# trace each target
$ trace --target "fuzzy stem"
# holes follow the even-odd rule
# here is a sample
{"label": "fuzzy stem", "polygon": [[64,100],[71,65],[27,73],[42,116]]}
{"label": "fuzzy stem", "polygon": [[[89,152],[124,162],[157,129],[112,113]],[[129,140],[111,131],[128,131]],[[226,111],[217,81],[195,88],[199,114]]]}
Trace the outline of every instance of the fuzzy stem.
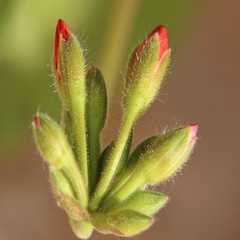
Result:
{"label": "fuzzy stem", "polygon": [[76,162],[69,161],[69,162],[66,167],[63,167],[62,171],[67,178],[68,178],[72,185],[76,195],[81,204],[83,208],[86,208],[88,201],[88,196],[83,180],[78,168],[78,166],[74,163]]}
{"label": "fuzzy stem", "polygon": [[76,155],[77,162],[79,166],[81,174],[82,174],[86,189],[88,190],[89,189],[88,184],[88,166],[87,145],[86,132],[85,111],[85,89],[83,88],[81,93],[79,93],[78,98],[82,100],[80,101],[71,101],[71,108],[73,108],[69,111],[72,113],[72,134],[74,139],[74,143],[75,149],[74,151]]}
{"label": "fuzzy stem", "polygon": [[109,159],[108,159],[106,167],[100,178],[100,182],[95,191],[92,199],[90,202],[90,208],[92,211],[96,211],[98,209],[100,202],[108,189],[111,183],[114,176],[120,160],[124,149],[133,126],[136,118],[136,114],[129,112],[127,113],[129,114],[125,114],[124,117],[119,133],[118,137],[115,144],[112,152],[110,155]]}
{"label": "fuzzy stem", "polygon": [[139,174],[133,174],[131,178],[119,189],[108,199],[104,205],[104,211],[108,211],[111,208],[117,203],[119,203],[125,200],[129,196],[146,183],[146,180],[143,174],[141,173]]}

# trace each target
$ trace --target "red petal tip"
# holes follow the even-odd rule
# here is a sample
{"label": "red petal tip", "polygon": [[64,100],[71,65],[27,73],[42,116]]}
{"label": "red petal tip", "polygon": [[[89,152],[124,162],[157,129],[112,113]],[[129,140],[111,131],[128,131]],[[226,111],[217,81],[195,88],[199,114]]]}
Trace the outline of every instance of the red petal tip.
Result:
{"label": "red petal tip", "polygon": [[168,40],[167,33],[165,27],[161,25],[161,26],[156,27],[150,34],[149,37],[150,40],[156,33],[158,37],[159,51],[159,57],[158,59],[160,63],[165,53],[168,49]]}
{"label": "red petal tip", "polygon": [[60,37],[61,36],[66,43],[68,41],[69,33],[70,32],[68,27],[65,22],[61,19],[59,19],[57,24],[55,38],[55,43],[54,60],[56,70],[58,70],[58,53]]}
{"label": "red petal tip", "polygon": [[38,116],[34,116],[33,121],[32,122],[35,127],[39,129],[41,128],[41,127]]}
{"label": "red petal tip", "polygon": [[161,26],[156,27],[148,36],[142,43],[138,48],[136,53],[136,57],[133,62],[132,66],[134,66],[136,63],[141,53],[146,45],[153,37],[157,35],[159,48],[159,53],[158,57],[159,65],[160,65],[162,59],[165,53],[168,49],[168,41],[167,34],[166,30],[164,26],[160,25]]}
{"label": "red petal tip", "polygon": [[190,127],[190,139],[189,137],[190,141],[189,139],[189,145],[195,140],[198,132],[198,126],[199,128],[198,124],[192,124],[188,127]]}

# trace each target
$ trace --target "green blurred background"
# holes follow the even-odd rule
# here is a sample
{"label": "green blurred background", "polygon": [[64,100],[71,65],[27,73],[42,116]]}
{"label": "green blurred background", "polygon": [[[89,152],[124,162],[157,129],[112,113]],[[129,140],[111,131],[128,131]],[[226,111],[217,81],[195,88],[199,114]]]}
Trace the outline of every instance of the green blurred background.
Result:
{"label": "green blurred background", "polygon": [[[51,75],[51,65],[56,22],[60,18],[64,19],[72,31],[76,33],[87,52],[87,63],[99,66],[105,76],[110,99],[112,103],[107,126],[103,135],[103,145],[109,143],[116,135],[121,117],[121,90],[126,63],[133,48],[157,25],[162,24],[167,27],[170,45],[173,50],[172,63],[166,82],[157,100],[143,118],[138,123],[134,140],[135,144],[150,135],[163,130],[166,126],[170,127],[196,122],[200,124],[200,137],[198,146],[187,168],[177,177],[180,181],[173,181],[159,186],[159,190],[170,195],[171,201],[158,215],[154,227],[135,239],[193,240],[204,239],[219,240],[240,238],[239,225],[240,210],[239,205],[240,196],[239,157],[237,152],[240,140],[239,115],[239,89],[240,35],[237,30],[240,19],[239,13],[240,5],[238,0],[213,0],[209,1],[173,0],[69,0],[34,1],[26,0],[0,0],[0,185],[0,240],[57,239],[75,239],[70,229],[64,212],[56,207],[47,181],[47,170],[33,146],[30,127],[32,118],[38,108],[56,119],[60,116],[58,98],[53,86]],[[116,239],[110,236],[105,236],[95,233],[92,239]]]}
{"label": "green blurred background", "polygon": [[[9,0],[0,2],[0,36],[0,70],[1,74],[0,89],[0,108],[5,112],[1,114],[0,137],[0,150],[11,149],[18,145],[24,134],[28,135],[27,130],[33,115],[38,107],[54,116],[58,113],[58,102],[52,86],[51,71],[51,62],[54,39],[55,27],[58,18],[63,18],[81,40],[84,48],[89,51],[87,55],[89,64],[94,63],[100,67],[108,81],[119,82],[119,73],[124,70],[123,62],[127,62],[128,57],[134,47],[152,28],[161,23],[169,26],[169,35],[174,37],[174,41],[178,41],[180,35],[185,29],[186,20],[191,14],[190,10],[193,5],[190,0],[178,1],[143,1],[133,0],[129,1],[91,0],[65,1],[51,1]],[[112,85],[108,84],[109,89]]]}

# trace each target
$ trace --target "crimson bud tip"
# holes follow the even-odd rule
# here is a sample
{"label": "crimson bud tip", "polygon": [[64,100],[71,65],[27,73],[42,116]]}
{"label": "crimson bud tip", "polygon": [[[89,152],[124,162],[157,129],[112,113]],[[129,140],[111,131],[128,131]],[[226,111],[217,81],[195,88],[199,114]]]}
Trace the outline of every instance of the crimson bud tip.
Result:
{"label": "crimson bud tip", "polygon": [[189,145],[195,140],[198,132],[198,129],[199,125],[197,124],[192,124],[189,126],[190,130],[190,138]]}
{"label": "crimson bud tip", "polygon": [[59,19],[57,24],[55,38],[55,43],[54,60],[56,71],[58,68],[58,51],[59,49],[60,35],[66,43],[68,41],[69,33],[69,29],[65,22],[61,19]]}

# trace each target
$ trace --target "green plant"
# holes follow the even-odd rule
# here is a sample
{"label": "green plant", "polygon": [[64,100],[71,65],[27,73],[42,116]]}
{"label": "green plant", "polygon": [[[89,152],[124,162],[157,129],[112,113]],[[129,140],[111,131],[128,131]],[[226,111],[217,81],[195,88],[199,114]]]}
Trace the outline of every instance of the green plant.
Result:
{"label": "green plant", "polygon": [[148,190],[148,186],[155,185],[167,179],[179,171],[188,158],[196,142],[198,125],[194,124],[185,127],[174,129],[160,135],[151,137],[144,141],[130,154],[131,145],[134,126],[138,118],[144,113],[156,96],[168,66],[171,51],[168,47],[167,33],[163,26],[157,27],[132,54],[127,72],[123,108],[123,119],[117,138],[100,154],[100,134],[105,124],[107,112],[107,96],[103,76],[97,68],[91,67],[86,71],[83,51],[75,36],[71,32],[63,21],[59,20],[56,30],[55,47],[53,67],[55,84],[62,103],[62,121],[60,126],[46,115],[38,112],[34,118],[32,126],[34,138],[39,151],[49,166],[50,180],[55,198],[59,206],[67,212],[73,230],[78,237],[85,239],[89,238],[94,228],[103,233],[109,233],[124,236],[133,236],[150,227],[154,221],[153,215],[161,209],[168,200],[168,196]]}

